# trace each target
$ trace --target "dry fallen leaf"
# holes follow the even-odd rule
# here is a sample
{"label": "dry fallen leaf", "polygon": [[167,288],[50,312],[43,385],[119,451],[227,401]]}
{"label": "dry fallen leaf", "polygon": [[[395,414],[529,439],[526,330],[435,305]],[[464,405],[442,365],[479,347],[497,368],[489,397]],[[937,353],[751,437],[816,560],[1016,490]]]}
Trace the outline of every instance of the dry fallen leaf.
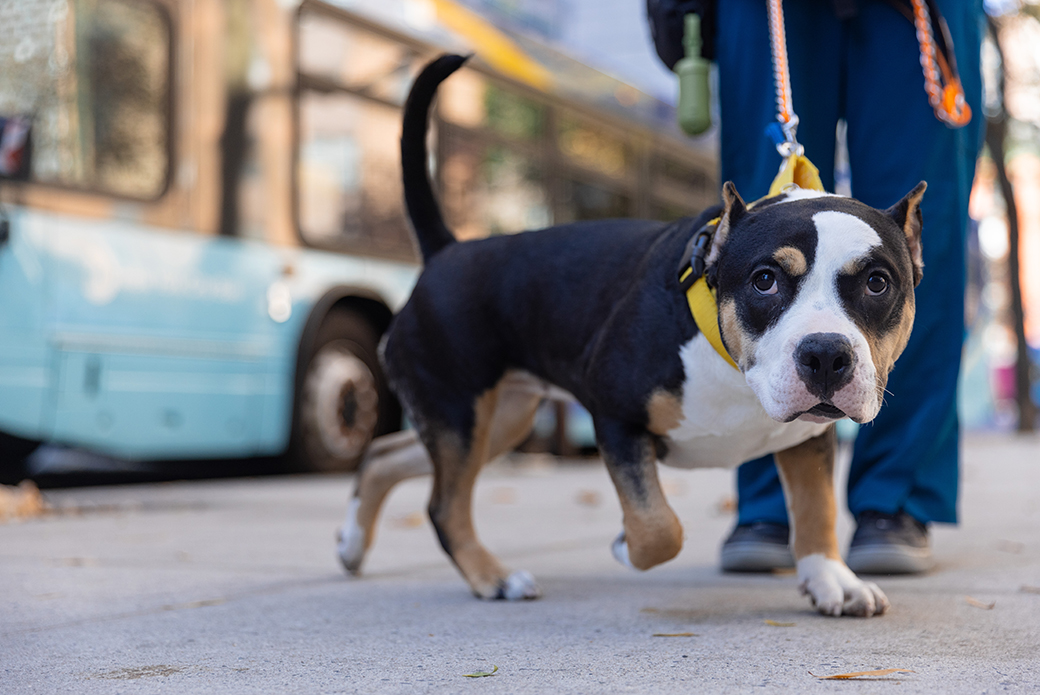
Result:
{"label": "dry fallen leaf", "polygon": [[684,481],[673,479],[661,480],[661,488],[667,497],[675,497],[684,495],[686,491],[686,485]]}
{"label": "dry fallen leaf", "polygon": [[18,518],[23,519],[41,515],[46,511],[47,507],[36,485],[31,480],[24,480],[17,486],[6,486],[0,485],[0,523],[10,518]]}
{"label": "dry fallen leaf", "polygon": [[763,621],[767,625],[775,627],[792,627],[797,624],[793,622],[780,622],[772,620],[767,619]]}
{"label": "dry fallen leaf", "polygon": [[421,512],[416,511],[405,515],[394,518],[392,522],[395,527],[402,528],[417,528],[424,525],[426,518]]}
{"label": "dry fallen leaf", "polygon": [[576,501],[579,505],[589,507],[598,507],[601,501],[601,496],[596,490],[580,490],[576,496]]}
{"label": "dry fallen leaf", "polygon": [[495,504],[515,504],[517,500],[517,493],[515,489],[508,487],[495,487],[491,493],[491,501]]}
{"label": "dry fallen leaf", "polygon": [[988,602],[984,602],[969,596],[964,597],[965,602],[972,606],[986,610],[992,610],[995,606],[996,601]]}
{"label": "dry fallen leaf", "polygon": [[1035,586],[1023,585],[1020,589],[1020,591],[1025,593],[1040,594],[1040,586]]}
{"label": "dry fallen leaf", "polygon": [[852,679],[869,676],[883,676],[895,673],[914,673],[914,671],[907,669],[891,668],[889,669],[884,669],[869,671],[854,672],[827,676],[819,676],[810,672],[813,677],[823,680],[839,680]]}
{"label": "dry fallen leaf", "polygon": [[715,513],[720,516],[734,514],[737,510],[737,501],[734,495],[726,495],[716,502],[715,509]]}
{"label": "dry fallen leaf", "polygon": [[1000,551],[1015,554],[1021,554],[1025,548],[1024,543],[1002,539],[997,542],[997,549]]}
{"label": "dry fallen leaf", "polygon": [[226,603],[227,599],[223,598],[217,598],[213,599],[206,599],[177,604],[169,604],[162,607],[164,611],[172,611],[214,606],[218,606]]}
{"label": "dry fallen leaf", "polygon": [[678,633],[653,633],[652,637],[687,637],[698,636],[697,633],[687,632],[680,632]]}
{"label": "dry fallen leaf", "polygon": [[479,671],[462,675],[465,677],[472,678],[476,678],[493,676],[498,670],[497,664],[493,666],[491,671]]}
{"label": "dry fallen leaf", "polygon": [[641,613],[651,614],[679,621],[692,622],[702,620],[707,616],[707,612],[703,610],[689,609],[657,608],[655,607],[646,607],[641,609]]}

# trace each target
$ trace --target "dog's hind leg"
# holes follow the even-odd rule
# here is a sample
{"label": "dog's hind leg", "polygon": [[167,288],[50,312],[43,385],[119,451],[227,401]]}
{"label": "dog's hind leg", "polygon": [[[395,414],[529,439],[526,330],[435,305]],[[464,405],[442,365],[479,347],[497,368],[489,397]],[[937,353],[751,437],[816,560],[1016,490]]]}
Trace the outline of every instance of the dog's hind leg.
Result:
{"label": "dog's hind leg", "polygon": [[658,478],[655,440],[649,432],[620,423],[597,419],[596,423],[597,439],[622,507],[624,532],[614,541],[612,549],[616,559],[628,566],[641,570],[645,570],[674,558],[681,549],[683,540],[682,528],[677,516],[667,503]]}
{"label": "dog's hind leg", "polygon": [[[462,573],[476,596],[486,599],[530,599],[539,596],[539,590],[532,576],[526,571],[508,572],[478,539],[472,520],[472,492],[478,474],[495,449],[510,448],[523,439],[529,431],[540,396],[528,395],[525,400],[517,396],[515,402],[511,391],[501,385],[477,398],[474,404],[474,428],[468,440],[447,429],[427,427],[423,435],[434,462],[434,481],[429,507],[429,514],[442,546]],[[499,417],[500,406],[507,417]]]}
{"label": "dog's hind leg", "polygon": [[348,507],[346,517],[337,534],[337,553],[345,569],[354,575],[359,574],[364,557],[371,545],[380,509],[387,495],[394,486],[407,479],[433,473],[433,465],[415,430],[406,430],[381,437],[373,441],[360,468],[354,494]]}
{"label": "dog's hind leg", "polygon": [[[357,483],[344,521],[337,534],[337,553],[345,569],[355,575],[359,574],[362,562],[373,541],[380,510],[387,496],[394,486],[407,479],[434,473],[433,464],[415,429],[382,436],[373,441],[359,470]],[[531,429],[538,404],[550,388],[544,383],[518,374],[508,374],[499,385],[497,401],[489,432],[490,447],[489,460],[513,449],[527,437]]]}
{"label": "dog's hind leg", "polygon": [[829,427],[826,433],[774,455],[784,489],[789,518],[792,523],[792,541],[801,591],[809,596],[819,612],[828,615],[853,615],[865,617],[885,612],[889,606],[888,600],[875,583],[861,581],[846,565],[839,554],[835,527],[837,514],[833,480],[835,448],[834,427]]}

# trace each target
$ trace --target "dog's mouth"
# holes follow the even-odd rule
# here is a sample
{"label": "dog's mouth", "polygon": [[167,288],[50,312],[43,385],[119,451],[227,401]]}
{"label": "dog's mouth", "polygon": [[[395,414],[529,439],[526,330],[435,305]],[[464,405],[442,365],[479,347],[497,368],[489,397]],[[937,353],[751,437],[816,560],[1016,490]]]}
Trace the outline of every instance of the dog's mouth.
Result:
{"label": "dog's mouth", "polygon": [[845,418],[846,414],[840,409],[830,404],[821,402],[808,410],[805,414],[823,418],[838,419]]}

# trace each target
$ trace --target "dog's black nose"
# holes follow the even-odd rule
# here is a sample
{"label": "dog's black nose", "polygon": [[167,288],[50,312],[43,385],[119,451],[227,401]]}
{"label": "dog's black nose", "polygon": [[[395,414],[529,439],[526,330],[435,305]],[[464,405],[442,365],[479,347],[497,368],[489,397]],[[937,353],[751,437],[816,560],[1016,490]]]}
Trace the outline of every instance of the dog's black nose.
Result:
{"label": "dog's black nose", "polygon": [[856,363],[856,357],[850,341],[844,335],[833,333],[814,333],[804,337],[796,349],[794,356],[797,372],[811,394],[827,400],[851,379]]}

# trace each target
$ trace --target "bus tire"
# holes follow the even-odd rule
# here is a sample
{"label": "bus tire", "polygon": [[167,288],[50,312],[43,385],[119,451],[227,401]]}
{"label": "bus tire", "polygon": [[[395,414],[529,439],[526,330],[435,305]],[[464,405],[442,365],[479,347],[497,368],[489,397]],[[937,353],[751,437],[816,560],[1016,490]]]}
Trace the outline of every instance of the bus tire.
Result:
{"label": "bus tire", "polygon": [[17,484],[27,475],[25,460],[39,447],[40,442],[12,435],[5,432],[0,432],[0,484]]}
{"label": "bus tire", "polygon": [[345,309],[334,309],[324,319],[317,333],[303,372],[297,396],[297,410],[290,450],[290,464],[294,470],[314,472],[343,472],[355,470],[372,438],[399,427],[400,411],[388,386],[377,359],[378,333],[360,313]]}

